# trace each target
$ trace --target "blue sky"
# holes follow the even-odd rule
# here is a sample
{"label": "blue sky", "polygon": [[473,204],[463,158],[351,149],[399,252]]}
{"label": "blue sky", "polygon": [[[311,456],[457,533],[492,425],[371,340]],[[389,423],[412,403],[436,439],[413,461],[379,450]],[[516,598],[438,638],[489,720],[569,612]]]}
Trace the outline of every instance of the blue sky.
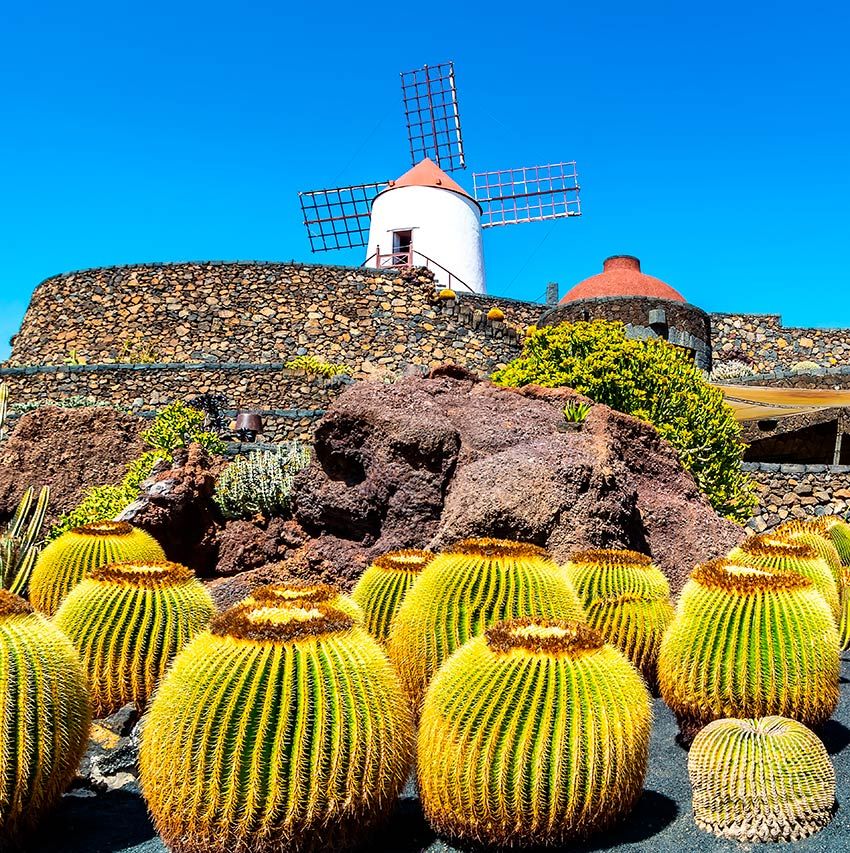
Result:
{"label": "blue sky", "polygon": [[301,224],[297,190],[395,177],[409,167],[399,94],[399,70],[454,59],[469,170],[453,176],[471,187],[471,172],[576,158],[581,172],[583,218],[492,229],[484,237],[490,292],[521,298],[540,297],[548,280],[559,281],[562,289],[600,269],[603,257],[621,252],[640,255],[645,270],[668,281],[704,309],[783,313],[786,325],[850,326],[848,246],[850,191],[850,58],[845,42],[850,16],[845,3],[781,3],[541,2],[532,5],[355,3],[161,3],[16,3],[0,10],[0,323],[0,357],[17,328],[34,286],[50,274],[92,266],[192,259],[249,259],[360,263],[361,251],[312,256]]}

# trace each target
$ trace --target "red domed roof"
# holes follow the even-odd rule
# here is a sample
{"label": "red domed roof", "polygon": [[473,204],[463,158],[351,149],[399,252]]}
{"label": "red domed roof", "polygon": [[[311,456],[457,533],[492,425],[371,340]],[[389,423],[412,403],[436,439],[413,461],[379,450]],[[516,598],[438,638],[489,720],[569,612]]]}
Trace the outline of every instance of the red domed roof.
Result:
{"label": "red domed roof", "polygon": [[642,296],[684,302],[684,297],[671,287],[659,279],[642,273],[639,259],[632,256],[621,255],[607,258],[603,263],[603,271],[582,281],[576,285],[560,300],[560,304],[586,299],[623,296]]}

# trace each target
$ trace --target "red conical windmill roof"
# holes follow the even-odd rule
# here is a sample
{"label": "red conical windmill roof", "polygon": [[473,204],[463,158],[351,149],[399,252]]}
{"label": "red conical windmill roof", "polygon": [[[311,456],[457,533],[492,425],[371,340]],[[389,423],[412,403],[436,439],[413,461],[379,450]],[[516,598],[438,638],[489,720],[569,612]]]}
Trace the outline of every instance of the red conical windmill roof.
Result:
{"label": "red conical windmill roof", "polygon": [[397,179],[389,183],[388,189],[409,186],[421,186],[441,188],[455,192],[470,198],[470,194],[445,173],[429,158],[425,158]]}
{"label": "red conical windmill roof", "polygon": [[619,255],[607,258],[603,263],[603,271],[582,281],[576,285],[560,300],[560,304],[586,299],[605,297],[632,296],[644,296],[681,302],[685,302],[684,297],[673,288],[659,279],[641,272],[639,258],[626,255]]}

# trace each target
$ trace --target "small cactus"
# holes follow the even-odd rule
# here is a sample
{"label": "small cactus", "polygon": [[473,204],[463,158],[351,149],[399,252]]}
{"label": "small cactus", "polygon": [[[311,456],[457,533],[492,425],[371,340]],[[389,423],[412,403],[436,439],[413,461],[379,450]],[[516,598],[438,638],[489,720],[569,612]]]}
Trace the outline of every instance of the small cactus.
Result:
{"label": "small cactus", "polygon": [[63,534],[49,544],[39,555],[30,580],[30,600],[35,609],[49,616],[54,615],[67,594],[92,569],[111,563],[130,561],[160,561],[165,559],[165,554],[154,538],[144,531],[124,522],[102,521],[81,526]]}
{"label": "small cactus", "polygon": [[487,319],[491,321],[504,321],[505,317],[504,313],[501,309],[497,307],[493,307],[488,311],[487,315]]}
{"label": "small cactus", "polygon": [[627,659],[596,632],[580,623],[527,618],[498,623],[460,648],[436,674],[425,696],[418,739],[417,778],[423,810],[434,830],[462,841],[497,847],[565,845],[604,828],[629,812],[641,793],[646,770],[651,719],[650,698],[643,680]]}
{"label": "small cactus", "polygon": [[63,634],[24,600],[4,590],[0,590],[0,849],[6,849],[7,842],[33,826],[59,799],[74,777],[87,743],[91,714],[87,686],[76,650]]}
{"label": "small cactus", "polygon": [[787,716],[816,727],[831,717],[839,698],[839,637],[830,610],[810,580],[797,573],[744,566],[721,559],[696,567],[684,588],[673,620],[662,641],[658,664],[660,694],[676,715],[686,738],[716,718],[752,718],[773,715]]}
{"label": "small cactus", "polygon": [[179,564],[168,562],[110,564],[93,569],[68,595],[54,617],[55,625],[65,633],[78,650],[90,687],[96,717],[107,716],[131,701],[143,708],[174,657],[193,636],[206,627],[216,610],[210,595],[189,569]]}
{"label": "small cactus", "polygon": [[394,620],[388,643],[388,652],[414,709],[418,709],[430,679],[445,660],[459,647],[497,622],[526,615],[585,622],[584,609],[566,576],[540,547],[506,540],[481,538],[461,541],[434,559],[422,572],[407,594]]}
{"label": "small cactus", "polygon": [[723,719],[712,722],[697,734],[689,751],[688,768],[693,790],[694,817],[698,826],[718,836],[741,842],[796,841],[816,833],[831,821],[835,802],[835,773],[825,746],[814,733],[797,721],[778,716],[757,719]]}
{"label": "small cactus", "polygon": [[365,619],[365,625],[370,634],[381,643],[385,644],[389,636],[392,622],[406,594],[422,571],[434,558],[434,553],[424,550],[401,550],[386,554],[375,559],[362,574],[352,592],[352,597],[362,608]]}
{"label": "small cactus", "polygon": [[410,770],[413,747],[412,719],[395,673],[379,646],[351,617],[325,604],[280,606],[261,602],[237,605],[214,619],[210,630],[197,636],[176,658],[143,721],[140,755],[141,785],[158,831],[172,853],[260,853],[337,851],[355,843],[393,808]]}
{"label": "small cactus", "polygon": [[650,684],[655,684],[657,658],[662,638],[673,617],[674,610],[670,600],[670,588],[667,579],[646,555],[628,550],[596,549],[573,553],[565,569],[587,613],[588,626],[599,631],[607,641],[621,650],[641,672]]}
{"label": "small cactus", "polygon": [[457,298],[454,290],[448,288],[444,288],[439,291],[438,295],[438,299],[443,300],[452,300]]}
{"label": "small cactus", "polygon": [[350,596],[342,594],[338,588],[324,583],[311,583],[296,581],[291,582],[270,584],[255,588],[241,603],[257,605],[262,603],[277,606],[297,605],[302,607],[323,604],[336,608],[362,625],[365,618],[362,609]]}
{"label": "small cactus", "polygon": [[799,540],[789,541],[773,534],[764,534],[747,538],[729,553],[728,559],[738,564],[764,569],[796,572],[810,579],[817,590],[821,593],[837,621],[841,612],[838,586],[835,575],[826,561],[820,556],[814,547]]}

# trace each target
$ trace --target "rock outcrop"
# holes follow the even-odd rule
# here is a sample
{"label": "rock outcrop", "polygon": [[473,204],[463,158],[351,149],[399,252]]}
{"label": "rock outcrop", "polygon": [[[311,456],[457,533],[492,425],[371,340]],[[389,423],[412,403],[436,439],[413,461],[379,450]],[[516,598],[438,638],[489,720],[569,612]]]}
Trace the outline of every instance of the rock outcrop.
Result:
{"label": "rock outcrop", "polygon": [[44,527],[45,532],[60,515],[78,504],[86,487],[119,482],[128,464],[145,450],[140,434],[145,425],[141,418],[109,407],[66,408],[47,406],[22,415],[10,436],[0,448],[0,518],[7,518],[12,514],[23,492],[31,485],[35,487],[51,486],[51,499]]}
{"label": "rock outcrop", "polygon": [[294,493],[295,518],[312,539],[291,560],[292,571],[351,585],[369,559],[389,550],[406,547],[439,548],[466,536],[487,535],[515,538],[544,546],[564,561],[573,549],[585,547],[625,547],[651,554],[678,590],[695,563],[726,553],[744,534],[740,527],[719,517],[699,492],[692,477],[681,466],[674,450],[648,424],[599,404],[593,406],[585,423],[574,430],[565,425],[562,412],[565,401],[578,396],[568,389],[503,389],[463,371],[454,376],[436,370],[430,379],[406,378],[394,384],[358,383],[342,395],[316,426],[314,461],[296,479]]}

